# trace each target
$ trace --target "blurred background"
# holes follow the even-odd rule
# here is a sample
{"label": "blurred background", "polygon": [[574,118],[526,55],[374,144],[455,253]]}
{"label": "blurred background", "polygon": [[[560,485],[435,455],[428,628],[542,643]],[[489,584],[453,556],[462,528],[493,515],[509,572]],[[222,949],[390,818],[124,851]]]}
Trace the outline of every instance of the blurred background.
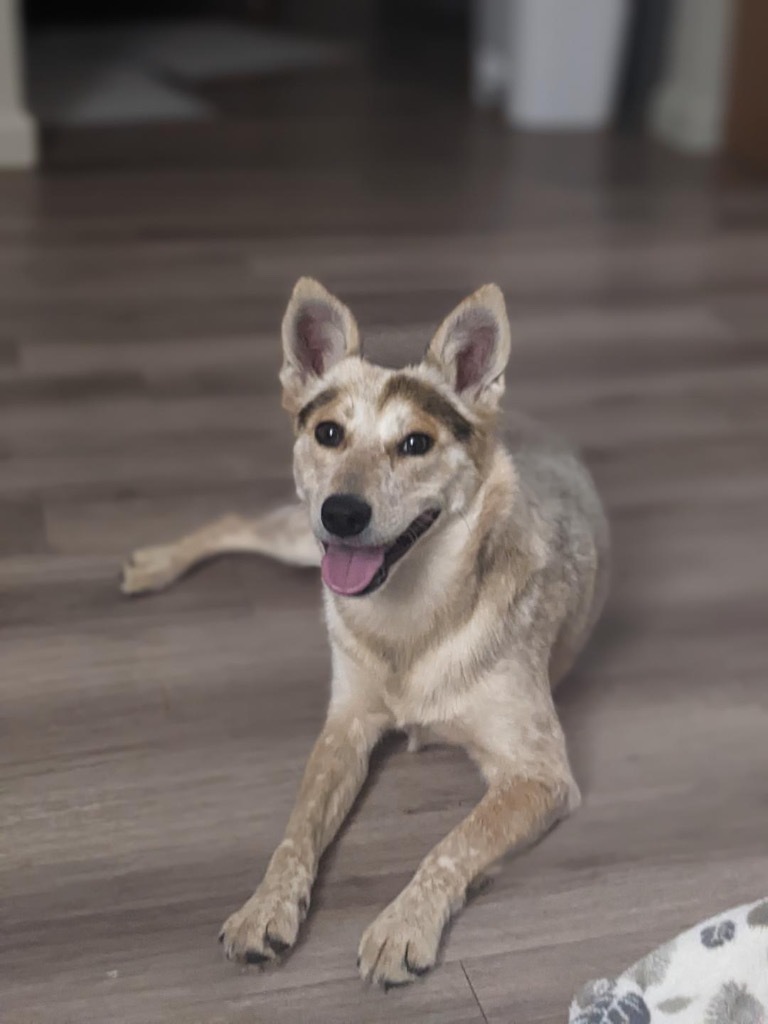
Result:
{"label": "blurred background", "polygon": [[[768,428],[768,6],[763,0],[0,0],[0,773],[0,1015],[12,1024],[384,1022],[522,1024],[563,1020],[570,997],[589,977],[615,975],[682,927],[764,893],[768,710],[765,618]],[[506,291],[514,342],[506,404],[541,417],[581,446],[609,509],[615,540],[614,589],[600,631],[558,702],[585,802],[578,815],[505,871],[453,926],[440,971],[406,992],[361,994],[354,959],[360,933],[404,884],[424,853],[473,805],[482,783],[459,751],[435,749],[413,758],[395,743],[376,764],[373,783],[322,871],[305,940],[279,972],[240,971],[220,960],[215,938],[223,918],[251,892],[281,835],[308,752],[325,713],[329,662],[316,576],[256,559],[219,559],[160,596],[130,601],[118,594],[120,562],[134,547],[162,542],[230,510],[255,515],[292,498],[291,431],[277,389],[280,317],[298,275],[313,274],[354,309],[369,353],[390,365],[417,359],[441,317],[478,284],[496,280]]]}
{"label": "blurred background", "polygon": [[[498,110],[500,122],[517,129],[580,129],[646,133],[686,152],[730,154],[766,167],[765,86],[759,52],[766,33],[764,6],[755,0],[586,0],[575,5],[562,0],[342,0],[176,0],[100,3],[86,0],[63,4],[45,0],[4,0],[2,65],[3,163],[36,160],[46,167],[117,158],[121,145],[115,130],[132,126],[165,126],[165,135],[147,133],[142,155],[134,154],[134,162],[172,152],[180,142],[194,150],[193,139],[222,137],[210,160],[259,155],[258,140],[267,118],[276,127],[290,93],[295,109],[343,122],[348,133],[356,120],[405,112],[395,102],[407,95],[439,98],[466,122],[468,104]],[[18,85],[27,97],[32,121],[24,125]],[[390,99],[390,106],[375,108],[376,97]],[[111,138],[93,135],[94,129],[112,130]],[[13,146],[13,120],[19,121]]]}

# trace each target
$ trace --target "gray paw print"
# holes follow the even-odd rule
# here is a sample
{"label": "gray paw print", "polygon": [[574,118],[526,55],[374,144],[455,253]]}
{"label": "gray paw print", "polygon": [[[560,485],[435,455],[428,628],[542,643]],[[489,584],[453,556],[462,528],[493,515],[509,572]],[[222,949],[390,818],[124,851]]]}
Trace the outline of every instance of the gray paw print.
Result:
{"label": "gray paw print", "polygon": [[712,949],[720,947],[733,940],[736,930],[735,922],[727,920],[717,925],[712,925],[702,929],[700,936],[702,944],[706,947]]}
{"label": "gray paw print", "polygon": [[649,1009],[643,998],[638,994],[629,993],[622,996],[614,995],[608,992],[600,996],[575,1019],[571,1024],[650,1024],[651,1018]]}

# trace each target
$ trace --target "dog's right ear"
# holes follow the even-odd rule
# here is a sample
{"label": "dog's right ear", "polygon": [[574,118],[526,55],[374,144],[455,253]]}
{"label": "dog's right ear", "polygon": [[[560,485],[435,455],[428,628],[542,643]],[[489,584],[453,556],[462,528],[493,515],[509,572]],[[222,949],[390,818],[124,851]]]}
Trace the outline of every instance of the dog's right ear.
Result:
{"label": "dog's right ear", "polygon": [[435,368],[464,401],[478,409],[495,410],[504,391],[504,374],[510,353],[510,328],[503,295],[498,286],[491,284],[482,287],[453,310],[440,326],[428,349],[425,357],[427,364]]}
{"label": "dog's right ear", "polygon": [[280,378],[283,389],[283,405],[290,411],[296,411],[302,403],[302,398],[309,386],[327,374],[330,369],[343,359],[361,354],[358,326],[350,310],[318,282],[308,277],[301,277],[295,285],[282,322],[283,361]]}

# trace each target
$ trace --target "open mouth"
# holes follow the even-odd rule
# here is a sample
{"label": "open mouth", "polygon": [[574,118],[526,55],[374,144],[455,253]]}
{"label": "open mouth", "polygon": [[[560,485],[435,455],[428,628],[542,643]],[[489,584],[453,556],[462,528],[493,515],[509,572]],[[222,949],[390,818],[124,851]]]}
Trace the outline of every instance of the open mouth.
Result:
{"label": "open mouth", "polygon": [[389,546],[373,547],[356,547],[334,542],[324,544],[325,551],[322,561],[322,576],[325,583],[333,592],[343,596],[364,596],[372,593],[384,584],[390,570],[430,528],[439,516],[439,510],[428,510],[417,517],[400,536]]}

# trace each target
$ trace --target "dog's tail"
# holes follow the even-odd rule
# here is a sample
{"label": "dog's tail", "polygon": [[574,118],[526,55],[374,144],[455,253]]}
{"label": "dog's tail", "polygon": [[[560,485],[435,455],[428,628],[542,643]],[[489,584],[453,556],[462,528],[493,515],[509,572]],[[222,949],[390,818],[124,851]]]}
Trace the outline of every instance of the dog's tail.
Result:
{"label": "dog's tail", "polygon": [[161,590],[172,584],[197,564],[221,554],[244,553],[267,555],[287,564],[305,567],[317,567],[321,563],[318,544],[311,530],[306,509],[298,504],[280,508],[255,519],[244,519],[238,516],[226,516],[172,543],[136,550],[123,567],[122,592],[131,595]]}

